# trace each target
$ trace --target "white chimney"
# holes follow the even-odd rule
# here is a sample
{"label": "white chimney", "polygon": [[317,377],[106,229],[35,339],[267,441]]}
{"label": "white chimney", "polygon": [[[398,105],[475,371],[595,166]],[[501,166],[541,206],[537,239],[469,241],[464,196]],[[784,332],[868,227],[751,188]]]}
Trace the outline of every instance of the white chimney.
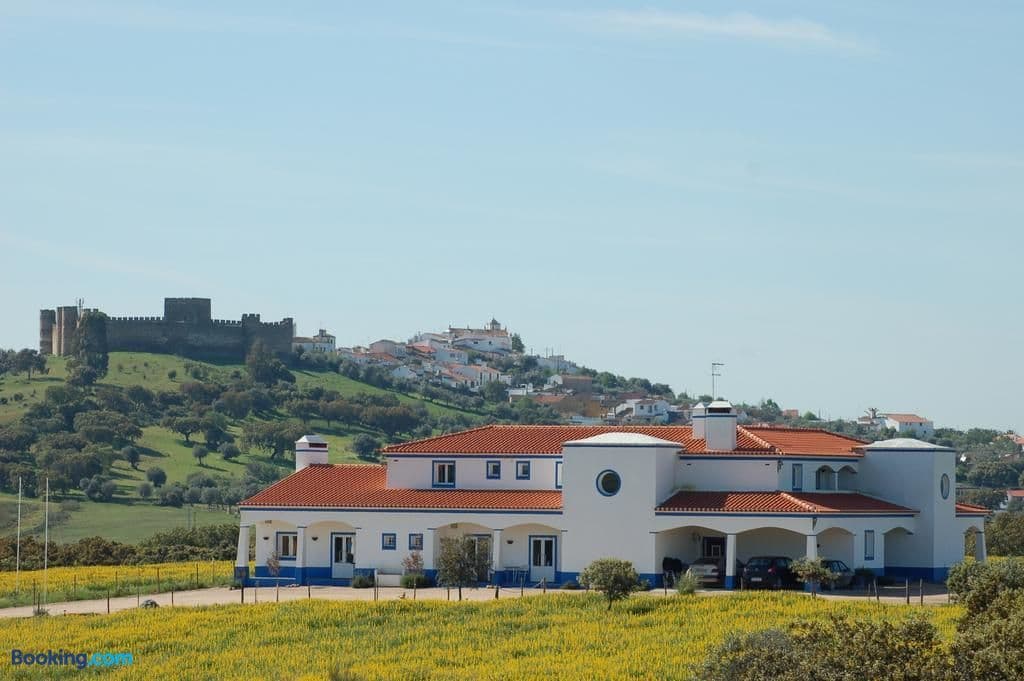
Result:
{"label": "white chimney", "polygon": [[721,400],[712,401],[706,408],[704,420],[705,424],[704,429],[705,433],[706,449],[717,451],[730,451],[735,450],[737,442],[737,414],[735,409],[729,402]]}
{"label": "white chimney", "polygon": [[692,407],[691,412],[691,419],[693,436],[698,439],[704,439],[705,435],[705,423],[706,407],[701,401]]}
{"label": "white chimney", "polygon": [[295,442],[295,460],[296,472],[311,465],[324,465],[328,463],[328,444],[325,439],[318,435],[306,435]]}

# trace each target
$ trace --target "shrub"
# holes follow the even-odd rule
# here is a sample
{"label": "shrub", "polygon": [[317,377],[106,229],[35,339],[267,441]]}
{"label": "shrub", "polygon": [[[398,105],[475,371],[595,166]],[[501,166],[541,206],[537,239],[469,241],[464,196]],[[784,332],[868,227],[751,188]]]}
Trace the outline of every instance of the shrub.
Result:
{"label": "shrub", "polygon": [[153,487],[151,483],[147,482],[144,482],[138,485],[137,491],[140,498],[147,499],[151,497],[153,493]]}
{"label": "shrub", "polygon": [[423,574],[417,573],[409,573],[411,574],[406,574],[401,577],[401,586],[406,589],[417,588],[423,588],[430,587],[432,584],[430,578]]}
{"label": "shrub", "polygon": [[677,578],[676,587],[677,594],[686,595],[690,595],[695,593],[702,585],[701,580],[694,574],[688,570]]}
{"label": "shrub", "polygon": [[354,588],[369,588],[374,585],[374,581],[373,577],[361,574],[356,576],[352,579],[351,586]]}
{"label": "shrub", "polygon": [[566,590],[579,590],[580,588],[579,582],[572,580],[566,582],[561,585],[561,589]]}
{"label": "shrub", "polygon": [[816,558],[812,559],[805,557],[793,561],[791,568],[798,579],[806,584],[811,584],[816,593],[818,585],[831,583],[830,582],[835,579],[835,574],[828,569],[820,558]]}
{"label": "shrub", "polygon": [[241,452],[238,446],[232,443],[224,443],[219,446],[218,450],[221,454],[224,460],[230,461],[238,457],[241,453]]}
{"label": "shrub", "polygon": [[956,600],[965,606],[968,619],[984,613],[1003,591],[1010,589],[1024,589],[1024,559],[1011,558],[1006,560],[992,561],[981,563],[968,559],[952,567],[947,578],[947,587]]}
{"label": "shrub", "polygon": [[594,561],[581,572],[579,578],[580,584],[588,589],[593,588],[603,593],[608,602],[609,611],[614,601],[625,598],[639,586],[639,577],[631,562],[619,559],[606,558]]}

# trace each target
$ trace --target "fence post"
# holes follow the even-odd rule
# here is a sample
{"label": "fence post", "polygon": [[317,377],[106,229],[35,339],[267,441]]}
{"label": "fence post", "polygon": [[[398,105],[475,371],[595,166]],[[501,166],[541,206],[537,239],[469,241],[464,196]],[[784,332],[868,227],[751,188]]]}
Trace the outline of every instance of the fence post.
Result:
{"label": "fence post", "polygon": [[417,584],[418,580],[414,575],[413,584],[413,600],[416,600],[417,596]]}
{"label": "fence post", "polygon": [[106,611],[109,616],[110,613],[110,591],[108,586],[107,590],[106,605]]}
{"label": "fence post", "polygon": [[909,605],[910,601],[910,593],[909,578],[905,578],[905,592],[906,604]]}
{"label": "fence post", "polygon": [[174,591],[173,586],[170,591],[170,600],[171,606],[174,606]]}
{"label": "fence post", "polygon": [[499,598],[499,592],[500,588],[496,583],[495,588],[495,600],[498,600]]}
{"label": "fence post", "polygon": [[195,565],[195,588],[198,589],[199,587],[199,565],[198,561]]}
{"label": "fence post", "polygon": [[307,583],[307,599],[311,599],[311,587],[309,583]]}
{"label": "fence post", "polygon": [[73,574],[73,598],[76,599],[77,597],[77,574]]}
{"label": "fence post", "polygon": [[137,607],[140,606],[141,602],[141,582],[137,583]]}
{"label": "fence post", "polygon": [[156,592],[154,593],[159,593],[160,591],[160,569],[156,567]]}
{"label": "fence post", "polygon": [[920,605],[924,605],[923,581],[923,578],[919,580],[919,587]]}
{"label": "fence post", "polygon": [[542,593],[546,595],[546,577],[543,577],[541,583]]}
{"label": "fence post", "polygon": [[115,570],[115,594],[119,593],[119,575],[117,570]]}
{"label": "fence post", "polygon": [[878,591],[877,576],[873,581],[873,587],[876,599],[876,602],[880,602],[880,596]]}
{"label": "fence post", "polygon": [[275,602],[279,602],[279,587],[280,583],[279,580],[275,580]]}
{"label": "fence post", "polygon": [[245,603],[244,597],[245,591],[245,587],[243,582],[240,589],[240,592],[241,604]]}

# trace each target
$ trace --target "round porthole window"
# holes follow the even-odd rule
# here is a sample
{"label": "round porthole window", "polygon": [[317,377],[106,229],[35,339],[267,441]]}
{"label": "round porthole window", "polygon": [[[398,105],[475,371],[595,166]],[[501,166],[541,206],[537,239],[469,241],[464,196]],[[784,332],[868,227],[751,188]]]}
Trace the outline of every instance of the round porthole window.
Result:
{"label": "round porthole window", "polygon": [[950,477],[946,474],[942,474],[940,482],[940,492],[943,499],[947,499],[949,495],[950,491]]}
{"label": "round porthole window", "polygon": [[621,478],[617,472],[610,470],[604,470],[597,477],[596,484],[598,491],[605,496],[613,496],[621,489]]}

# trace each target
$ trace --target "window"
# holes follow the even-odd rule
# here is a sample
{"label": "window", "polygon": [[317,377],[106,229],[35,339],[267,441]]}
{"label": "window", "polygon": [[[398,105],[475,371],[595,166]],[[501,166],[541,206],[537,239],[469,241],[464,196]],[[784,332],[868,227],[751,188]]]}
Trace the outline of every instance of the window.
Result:
{"label": "window", "polygon": [[802,491],[803,473],[802,464],[792,464],[792,491]]}
{"label": "window", "polygon": [[530,461],[516,461],[516,480],[526,480],[530,479]]}
{"label": "window", "polygon": [[874,560],[875,552],[875,534],[873,530],[866,530],[864,533],[864,560]]}
{"label": "window", "polygon": [[496,460],[486,462],[486,475],[487,479],[500,479],[501,475],[501,462]]}
{"label": "window", "polygon": [[617,472],[610,470],[605,470],[598,474],[596,482],[599,493],[605,496],[614,496],[621,489],[621,478]]}
{"label": "window", "polygon": [[562,469],[563,461],[555,461],[555,489],[562,489]]}
{"label": "window", "polygon": [[455,461],[433,461],[433,487],[455,487]]}
{"label": "window", "polygon": [[294,560],[297,554],[297,533],[277,533],[277,544],[276,551],[280,559],[287,560]]}
{"label": "window", "polygon": [[408,539],[409,537],[408,547],[410,551],[423,551],[423,533],[410,533]]}
{"label": "window", "polygon": [[395,533],[382,533],[382,550],[396,550],[397,544],[397,537]]}
{"label": "window", "polygon": [[941,477],[940,484],[940,492],[943,499],[948,499],[950,491],[950,479],[948,475],[944,473]]}

